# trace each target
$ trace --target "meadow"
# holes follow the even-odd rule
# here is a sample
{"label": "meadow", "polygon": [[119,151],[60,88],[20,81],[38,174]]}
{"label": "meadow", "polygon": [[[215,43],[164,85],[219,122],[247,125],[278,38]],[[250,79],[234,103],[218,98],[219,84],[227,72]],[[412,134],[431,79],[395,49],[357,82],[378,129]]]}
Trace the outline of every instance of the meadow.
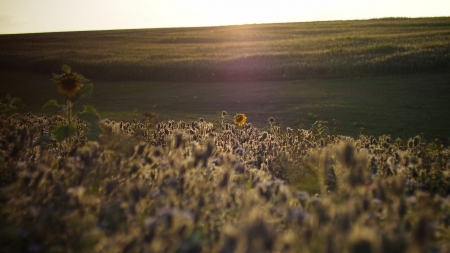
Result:
{"label": "meadow", "polygon": [[136,80],[173,81],[247,81],[270,80],[294,80],[310,78],[330,78],[371,76],[429,72],[448,72],[450,67],[450,17],[409,19],[405,18],[275,24],[188,28],[125,30],[12,35],[0,35],[0,68],[12,70],[25,70],[46,74],[57,71],[63,63],[96,80],[130,81]]}
{"label": "meadow", "polygon": [[[185,253],[320,252],[377,253],[450,252],[450,120],[448,116],[450,88],[449,50],[450,18],[396,19],[342,21],[221,27],[11,35],[0,35],[0,252],[170,252]],[[234,113],[245,113],[247,117],[233,120]],[[94,81],[92,85],[75,71]],[[13,99],[3,99],[10,93]]]}

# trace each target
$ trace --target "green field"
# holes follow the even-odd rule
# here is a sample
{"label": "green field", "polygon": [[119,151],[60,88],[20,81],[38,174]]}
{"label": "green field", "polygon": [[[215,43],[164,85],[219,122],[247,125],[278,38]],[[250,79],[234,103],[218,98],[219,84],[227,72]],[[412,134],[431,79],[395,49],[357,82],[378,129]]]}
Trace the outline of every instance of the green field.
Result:
{"label": "green field", "polygon": [[[378,136],[387,134],[405,139],[423,133],[430,139],[438,135],[447,138],[450,134],[450,119],[446,108],[450,108],[450,74],[419,74],[411,75],[334,79],[317,79],[292,81],[226,82],[209,83],[197,82],[153,82],[149,81],[109,82],[104,81],[94,82],[94,92],[91,98],[80,102],[95,106],[103,117],[118,120],[134,120],[133,110],[138,109],[138,120],[144,120],[142,113],[153,112],[153,105],[163,120],[173,119],[189,122],[202,117],[211,122],[218,121],[221,110],[227,110],[230,114],[239,113],[247,114],[249,122],[258,127],[264,127],[266,119],[272,116],[284,127],[288,126],[294,128],[301,124],[307,129],[317,120],[327,120],[333,134],[356,136],[357,129],[364,127],[363,134]],[[50,81],[50,75],[33,74],[25,72],[0,71],[0,96],[5,97],[6,93],[22,98],[27,106],[21,109],[22,113],[29,111],[40,114],[43,105],[52,98],[59,98],[62,104],[62,97],[58,92],[55,84]],[[334,131],[333,119],[340,121]]]}
{"label": "green field", "polygon": [[353,21],[336,21],[213,27],[100,31],[13,35],[0,35],[0,68],[15,70],[25,70],[47,74],[58,70],[64,62],[78,71],[96,80],[116,80],[207,81],[293,80],[311,78],[357,77],[437,71],[438,72],[450,72],[450,16],[440,18],[422,18],[410,19],[402,18]]}

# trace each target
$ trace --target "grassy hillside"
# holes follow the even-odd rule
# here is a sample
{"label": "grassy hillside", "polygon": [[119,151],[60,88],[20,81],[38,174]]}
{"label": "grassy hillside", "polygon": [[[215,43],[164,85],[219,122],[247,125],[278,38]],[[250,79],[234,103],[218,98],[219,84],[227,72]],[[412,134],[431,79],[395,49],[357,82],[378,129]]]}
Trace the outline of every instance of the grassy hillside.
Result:
{"label": "grassy hillside", "polygon": [[12,35],[0,35],[0,68],[15,70],[24,70],[45,73],[56,72],[64,62],[82,73],[98,80],[154,80],[177,81],[242,81],[350,77],[356,77],[372,75],[385,75],[437,71],[450,72],[450,17],[437,18],[395,19],[381,19],[357,21],[342,21],[272,24],[215,27],[195,28],[154,29],[59,33]]}

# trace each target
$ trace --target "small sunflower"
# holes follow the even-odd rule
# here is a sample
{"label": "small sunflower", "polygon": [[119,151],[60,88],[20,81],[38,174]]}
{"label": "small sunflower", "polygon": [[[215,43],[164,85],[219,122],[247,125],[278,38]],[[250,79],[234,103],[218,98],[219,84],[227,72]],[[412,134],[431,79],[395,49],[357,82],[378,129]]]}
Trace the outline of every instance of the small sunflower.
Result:
{"label": "small sunflower", "polygon": [[222,116],[226,116],[228,113],[226,111],[222,111],[221,114]]}
{"label": "small sunflower", "polygon": [[67,73],[63,75],[57,80],[56,81],[58,85],[58,89],[60,93],[61,93],[67,97],[75,97],[77,91],[84,85],[80,82],[80,78],[76,75],[78,74],[74,72],[72,73]]}
{"label": "small sunflower", "polygon": [[275,122],[275,118],[273,117],[269,117],[268,120],[268,122],[273,123]]}
{"label": "small sunflower", "polygon": [[234,117],[234,123],[239,126],[241,126],[245,124],[247,117],[245,114],[236,114]]}

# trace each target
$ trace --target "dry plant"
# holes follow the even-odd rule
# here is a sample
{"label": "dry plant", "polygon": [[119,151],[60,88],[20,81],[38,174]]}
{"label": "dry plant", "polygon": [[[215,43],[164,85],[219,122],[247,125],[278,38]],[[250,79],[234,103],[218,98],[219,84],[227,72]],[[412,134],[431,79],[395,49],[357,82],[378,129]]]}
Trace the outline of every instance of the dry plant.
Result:
{"label": "dry plant", "polygon": [[375,137],[362,135],[356,139],[346,136],[325,135],[319,138],[316,131],[302,129],[282,131],[276,134],[255,128],[248,122],[240,126],[224,123],[219,131],[208,121],[181,122],[168,121],[150,125],[150,123],[101,120],[101,125],[110,130],[102,135],[99,142],[88,142],[84,132],[73,136],[68,148],[56,141],[33,146],[34,142],[49,131],[59,118],[24,114],[0,115],[0,167],[1,171],[0,220],[1,252],[8,252],[229,252],[414,252],[444,252],[450,248],[450,202],[447,196],[450,192],[450,149],[428,142],[419,136],[403,141],[393,141],[390,136]]}

